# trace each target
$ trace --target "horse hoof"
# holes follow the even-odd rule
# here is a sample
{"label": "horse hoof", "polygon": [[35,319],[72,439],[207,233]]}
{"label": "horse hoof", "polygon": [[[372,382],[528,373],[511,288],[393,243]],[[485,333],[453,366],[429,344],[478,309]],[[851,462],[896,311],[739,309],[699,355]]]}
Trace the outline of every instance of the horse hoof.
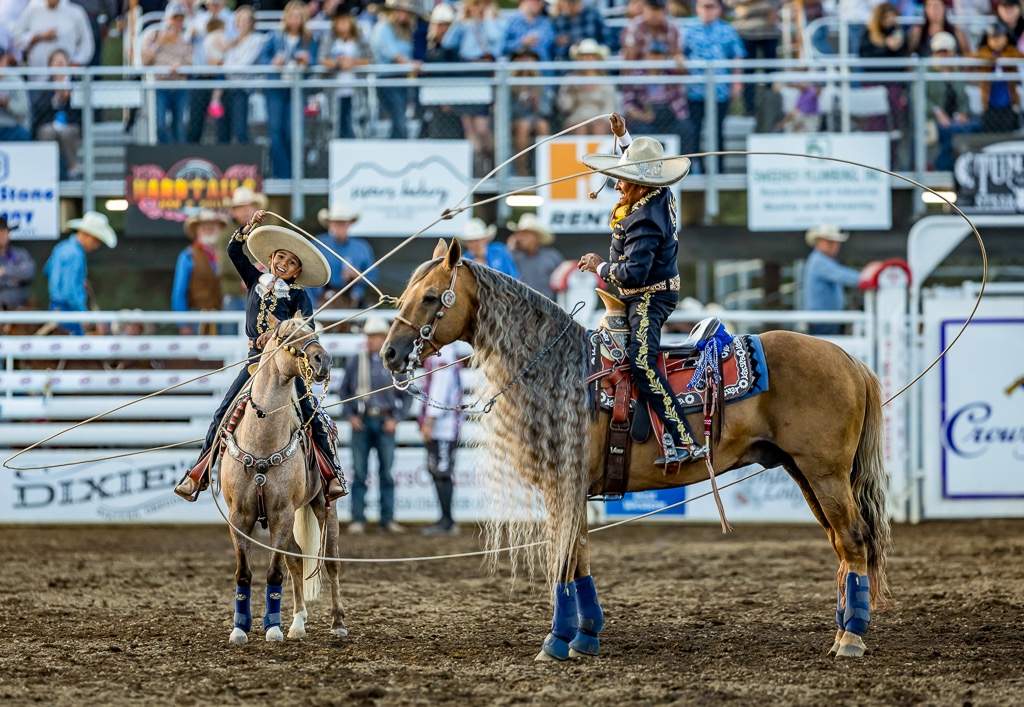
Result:
{"label": "horse hoof", "polygon": [[597,636],[588,635],[581,632],[577,634],[573,640],[569,643],[570,650],[569,657],[594,657],[598,655],[600,643]]}
{"label": "horse hoof", "polygon": [[542,649],[535,658],[535,662],[558,662],[558,659],[550,655]]}
{"label": "horse hoof", "polygon": [[842,629],[838,630],[836,635],[832,646],[829,651],[829,654],[836,654],[838,651],[845,633]]}
{"label": "horse hoof", "polygon": [[306,637],[306,630],[302,627],[291,627],[288,633],[288,638],[293,639],[302,639]]}
{"label": "horse hoof", "polygon": [[847,632],[840,643],[836,653],[836,658],[847,658],[851,657],[855,658],[862,657],[866,651],[866,647],[860,636]]}
{"label": "horse hoof", "polygon": [[833,643],[833,644],[829,650],[829,654],[830,654],[834,655],[838,653],[840,647],[840,643],[838,641]]}
{"label": "horse hoof", "polygon": [[592,658],[597,657],[597,654],[587,653],[582,652],[578,651],[574,648],[570,648],[569,656],[571,659],[580,658]]}
{"label": "horse hoof", "polygon": [[229,637],[229,643],[235,645],[242,645],[246,644],[248,640],[247,635],[245,632],[238,628],[234,628]]}
{"label": "horse hoof", "polygon": [[336,637],[344,637],[348,636],[348,632],[346,628],[341,627],[339,628],[335,628],[331,629],[332,635]]}
{"label": "horse hoof", "polygon": [[284,638],[283,634],[279,626],[274,626],[266,631],[266,642],[282,642]]}
{"label": "horse hoof", "polygon": [[[549,633],[542,646],[541,655],[545,655],[554,660],[561,661],[569,660],[569,646],[568,642],[554,635]],[[542,660],[539,655],[537,660]]]}

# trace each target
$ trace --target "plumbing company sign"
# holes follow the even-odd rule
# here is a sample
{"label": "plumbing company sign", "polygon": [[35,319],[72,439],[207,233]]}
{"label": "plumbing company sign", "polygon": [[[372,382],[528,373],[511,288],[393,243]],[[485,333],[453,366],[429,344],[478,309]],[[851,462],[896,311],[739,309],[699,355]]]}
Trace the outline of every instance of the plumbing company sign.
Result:
{"label": "plumbing company sign", "polygon": [[40,239],[57,239],[60,234],[59,207],[59,156],[57,142],[18,142],[14,143],[0,143],[0,215],[5,216],[9,222],[19,227],[11,236],[19,240]]}
{"label": "plumbing company sign", "polygon": [[[938,378],[926,389],[924,411],[925,516],[930,517],[994,517],[1017,516],[1024,512],[1024,365],[1021,351],[1024,346],[1024,300],[1017,298],[999,298],[982,309],[941,363]],[[926,319],[926,341],[935,355],[948,345],[962,328],[967,313],[951,313],[949,304],[943,302],[942,312]]]}

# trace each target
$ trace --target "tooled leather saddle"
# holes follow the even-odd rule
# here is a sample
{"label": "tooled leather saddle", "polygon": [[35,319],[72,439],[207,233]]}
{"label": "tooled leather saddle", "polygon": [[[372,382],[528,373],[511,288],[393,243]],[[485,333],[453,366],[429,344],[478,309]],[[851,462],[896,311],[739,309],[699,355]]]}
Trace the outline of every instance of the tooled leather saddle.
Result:
{"label": "tooled leather saddle", "polygon": [[[767,368],[759,338],[755,335],[733,336],[727,334],[719,319],[712,316],[698,323],[684,342],[678,346],[664,347],[656,363],[669,381],[673,393],[685,413],[705,412],[704,446],[690,457],[696,460],[711,452],[722,430],[722,410],[725,404],[738,401],[768,390]],[[621,497],[628,488],[630,450],[633,442],[643,443],[654,433],[664,453],[667,441],[661,421],[640,398],[638,389],[631,377],[627,350],[629,331],[624,302],[605,292],[599,291],[607,310],[600,327],[588,334],[588,384],[594,410],[610,413],[609,431],[603,487],[597,495],[607,499]],[[665,466],[666,475],[679,473],[679,463]],[[691,438],[697,441],[688,422]]]}

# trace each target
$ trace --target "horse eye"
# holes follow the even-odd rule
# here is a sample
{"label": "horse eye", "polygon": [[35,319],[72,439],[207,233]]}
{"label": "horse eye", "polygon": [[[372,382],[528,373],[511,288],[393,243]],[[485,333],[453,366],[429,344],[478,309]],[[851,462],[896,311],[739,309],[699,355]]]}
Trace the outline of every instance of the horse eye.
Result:
{"label": "horse eye", "polygon": [[427,294],[429,295],[424,295],[423,300],[423,304],[433,304],[438,302],[438,296],[431,294]]}

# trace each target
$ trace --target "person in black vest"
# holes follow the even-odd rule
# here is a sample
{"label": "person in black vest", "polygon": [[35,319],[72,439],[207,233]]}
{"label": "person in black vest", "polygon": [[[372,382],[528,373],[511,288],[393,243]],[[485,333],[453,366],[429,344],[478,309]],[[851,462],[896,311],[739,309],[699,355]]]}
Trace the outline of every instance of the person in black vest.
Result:
{"label": "person in black vest", "polygon": [[[306,238],[282,228],[265,227],[249,237],[254,228],[266,219],[268,212],[260,210],[245,224],[237,229],[227,248],[227,253],[247,288],[245,332],[249,341],[249,363],[257,362],[274,330],[272,319],[285,320],[300,312],[303,317],[311,318],[314,307],[304,287],[323,287],[330,278],[330,268],[325,257]],[[237,397],[251,377],[250,366],[244,364],[215,412],[197,463],[185,476],[174,490],[177,495],[194,502],[206,483],[222,421]],[[347,490],[333,444],[330,418],[307,396],[303,381],[296,379],[301,419],[312,428],[314,442],[333,467],[329,472],[322,469],[327,498],[331,500],[346,495]],[[251,254],[270,271],[263,274],[250,262],[242,247],[247,240]]]}
{"label": "person in black vest", "polygon": [[612,238],[609,263],[594,253],[585,254],[578,263],[579,270],[595,272],[604,280],[617,286],[627,309],[631,335],[628,349],[632,376],[641,394],[664,425],[664,456],[655,462],[660,465],[689,461],[702,455],[701,449],[694,441],[686,426],[683,413],[664,374],[657,367],[662,325],[675,308],[679,298],[677,210],[674,196],[669,186],[687,175],[690,163],[686,157],[664,157],[664,147],[654,138],[640,137],[632,142],[621,115],[613,114],[610,125],[623,151],[622,156],[593,154],[582,158],[586,165],[616,179],[615,189],[622,195],[611,213]]}

